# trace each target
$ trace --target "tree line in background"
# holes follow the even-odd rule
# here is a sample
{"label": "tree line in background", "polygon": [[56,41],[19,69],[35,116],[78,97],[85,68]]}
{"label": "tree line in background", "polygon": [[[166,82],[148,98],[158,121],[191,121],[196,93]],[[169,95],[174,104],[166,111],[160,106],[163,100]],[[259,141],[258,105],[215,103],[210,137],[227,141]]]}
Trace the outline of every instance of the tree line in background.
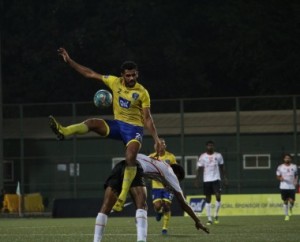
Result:
{"label": "tree line in background", "polygon": [[140,71],[140,81],[149,91],[152,99],[272,95],[299,94],[300,88],[299,75],[300,57],[300,2],[296,0],[285,1],[279,0],[266,1],[204,0],[199,1],[163,0],[142,1],[136,0],[103,0],[99,1],[73,0],[32,1],[4,0],[2,4],[1,57],[2,61],[3,103],[63,102],[68,101],[90,101],[97,89],[105,87],[101,83],[83,78],[64,63],[58,56],[56,50],[61,46],[65,47],[74,60],[102,74],[120,75],[120,66],[123,61],[130,59],[138,63]]}

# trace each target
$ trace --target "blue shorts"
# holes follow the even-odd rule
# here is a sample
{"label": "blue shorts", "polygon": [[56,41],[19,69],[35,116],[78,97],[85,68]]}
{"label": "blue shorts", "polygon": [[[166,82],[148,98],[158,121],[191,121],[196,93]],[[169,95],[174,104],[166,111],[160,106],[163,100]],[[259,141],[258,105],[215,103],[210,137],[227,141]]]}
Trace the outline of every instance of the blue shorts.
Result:
{"label": "blue shorts", "polygon": [[142,143],[143,133],[143,127],[130,124],[117,120],[104,120],[107,124],[109,128],[108,136],[106,137],[114,139],[121,140],[123,141],[124,145],[126,145],[132,140],[137,140],[140,144]]}
{"label": "blue shorts", "polygon": [[158,200],[163,200],[168,202],[171,203],[173,199],[174,195],[172,192],[165,190],[167,189],[161,188],[163,189],[152,189],[152,198],[153,202],[156,202]]}

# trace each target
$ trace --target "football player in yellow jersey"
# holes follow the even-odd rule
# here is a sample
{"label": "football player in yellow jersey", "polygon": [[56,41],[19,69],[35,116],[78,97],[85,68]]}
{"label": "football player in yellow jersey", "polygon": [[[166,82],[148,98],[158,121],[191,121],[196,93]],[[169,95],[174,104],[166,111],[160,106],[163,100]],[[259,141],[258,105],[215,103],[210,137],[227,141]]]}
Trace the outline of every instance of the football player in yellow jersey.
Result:
{"label": "football player in yellow jersey", "polygon": [[[156,212],[156,221],[160,221],[163,216],[163,222],[162,233],[163,235],[167,235],[168,228],[169,222],[171,215],[171,204],[173,197],[173,193],[166,189],[164,185],[156,180],[152,180],[152,197],[154,209]],[[166,143],[164,139],[160,138],[161,144],[160,148],[157,149],[157,152],[155,152],[149,155],[151,157],[156,157],[160,160],[164,160],[165,161],[171,165],[173,164],[177,164],[175,156],[170,151],[169,153],[166,149]]]}
{"label": "football player in yellow jersey", "polygon": [[137,82],[138,76],[138,69],[136,64],[131,61],[124,62],[121,67],[121,77],[100,74],[87,67],[81,65],[71,59],[67,51],[63,48],[59,48],[58,53],[69,66],[85,77],[101,81],[111,89],[113,96],[113,104],[114,120],[106,120],[99,118],[91,118],[79,123],[64,127],[55,120],[53,116],[49,116],[49,123],[52,130],[56,135],[59,140],[63,140],[67,136],[78,134],[84,134],[92,131],[103,137],[122,140],[126,148],[125,153],[126,166],[122,186],[122,190],[116,203],[113,208],[116,212],[122,210],[131,184],[136,174],[136,157],[141,147],[143,135],[143,128],[146,127],[149,131],[153,138],[155,143],[155,147],[159,148],[161,142],[158,136],[154,122],[151,115],[150,106],[150,98],[147,90],[142,85]]}

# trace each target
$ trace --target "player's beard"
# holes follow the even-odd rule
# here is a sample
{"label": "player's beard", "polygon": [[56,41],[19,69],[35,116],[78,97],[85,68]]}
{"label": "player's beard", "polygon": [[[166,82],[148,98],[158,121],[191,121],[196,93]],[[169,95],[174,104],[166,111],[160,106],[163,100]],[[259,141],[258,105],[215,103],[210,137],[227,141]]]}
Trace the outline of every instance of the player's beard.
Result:
{"label": "player's beard", "polygon": [[128,82],[126,82],[126,86],[131,88],[134,87],[137,81],[136,80],[132,80]]}

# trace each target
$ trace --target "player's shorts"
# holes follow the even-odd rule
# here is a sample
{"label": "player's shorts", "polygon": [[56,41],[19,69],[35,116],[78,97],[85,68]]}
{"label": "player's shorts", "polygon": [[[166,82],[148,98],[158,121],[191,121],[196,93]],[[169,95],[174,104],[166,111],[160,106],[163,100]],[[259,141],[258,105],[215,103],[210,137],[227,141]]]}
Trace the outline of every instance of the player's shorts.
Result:
{"label": "player's shorts", "polygon": [[219,180],[215,180],[217,181],[205,182],[203,183],[203,187],[204,195],[208,195],[221,194],[221,181]]}
{"label": "player's shorts", "polygon": [[[104,187],[105,190],[108,186],[110,187],[116,192],[119,194],[120,193],[122,189],[122,185],[125,167],[126,165],[125,160],[116,164],[112,171],[110,175],[105,182]],[[146,186],[145,181],[142,175],[143,173],[143,171],[139,164],[138,166],[137,164],[137,173],[131,185],[131,187],[144,186]]]}
{"label": "player's shorts", "polygon": [[281,193],[281,197],[283,201],[290,199],[294,200],[295,202],[295,189],[280,189]]}
{"label": "player's shorts", "polygon": [[117,120],[104,120],[107,124],[109,128],[109,133],[107,137],[114,139],[121,140],[123,141],[124,145],[126,145],[132,140],[136,140],[140,143],[142,143],[143,133],[143,127],[130,124]]}
{"label": "player's shorts", "polygon": [[174,195],[172,192],[168,191],[167,190],[163,188],[164,189],[158,188],[160,189],[152,189],[152,198],[153,202],[155,202],[159,200],[163,200],[168,202],[171,203],[173,199]]}

